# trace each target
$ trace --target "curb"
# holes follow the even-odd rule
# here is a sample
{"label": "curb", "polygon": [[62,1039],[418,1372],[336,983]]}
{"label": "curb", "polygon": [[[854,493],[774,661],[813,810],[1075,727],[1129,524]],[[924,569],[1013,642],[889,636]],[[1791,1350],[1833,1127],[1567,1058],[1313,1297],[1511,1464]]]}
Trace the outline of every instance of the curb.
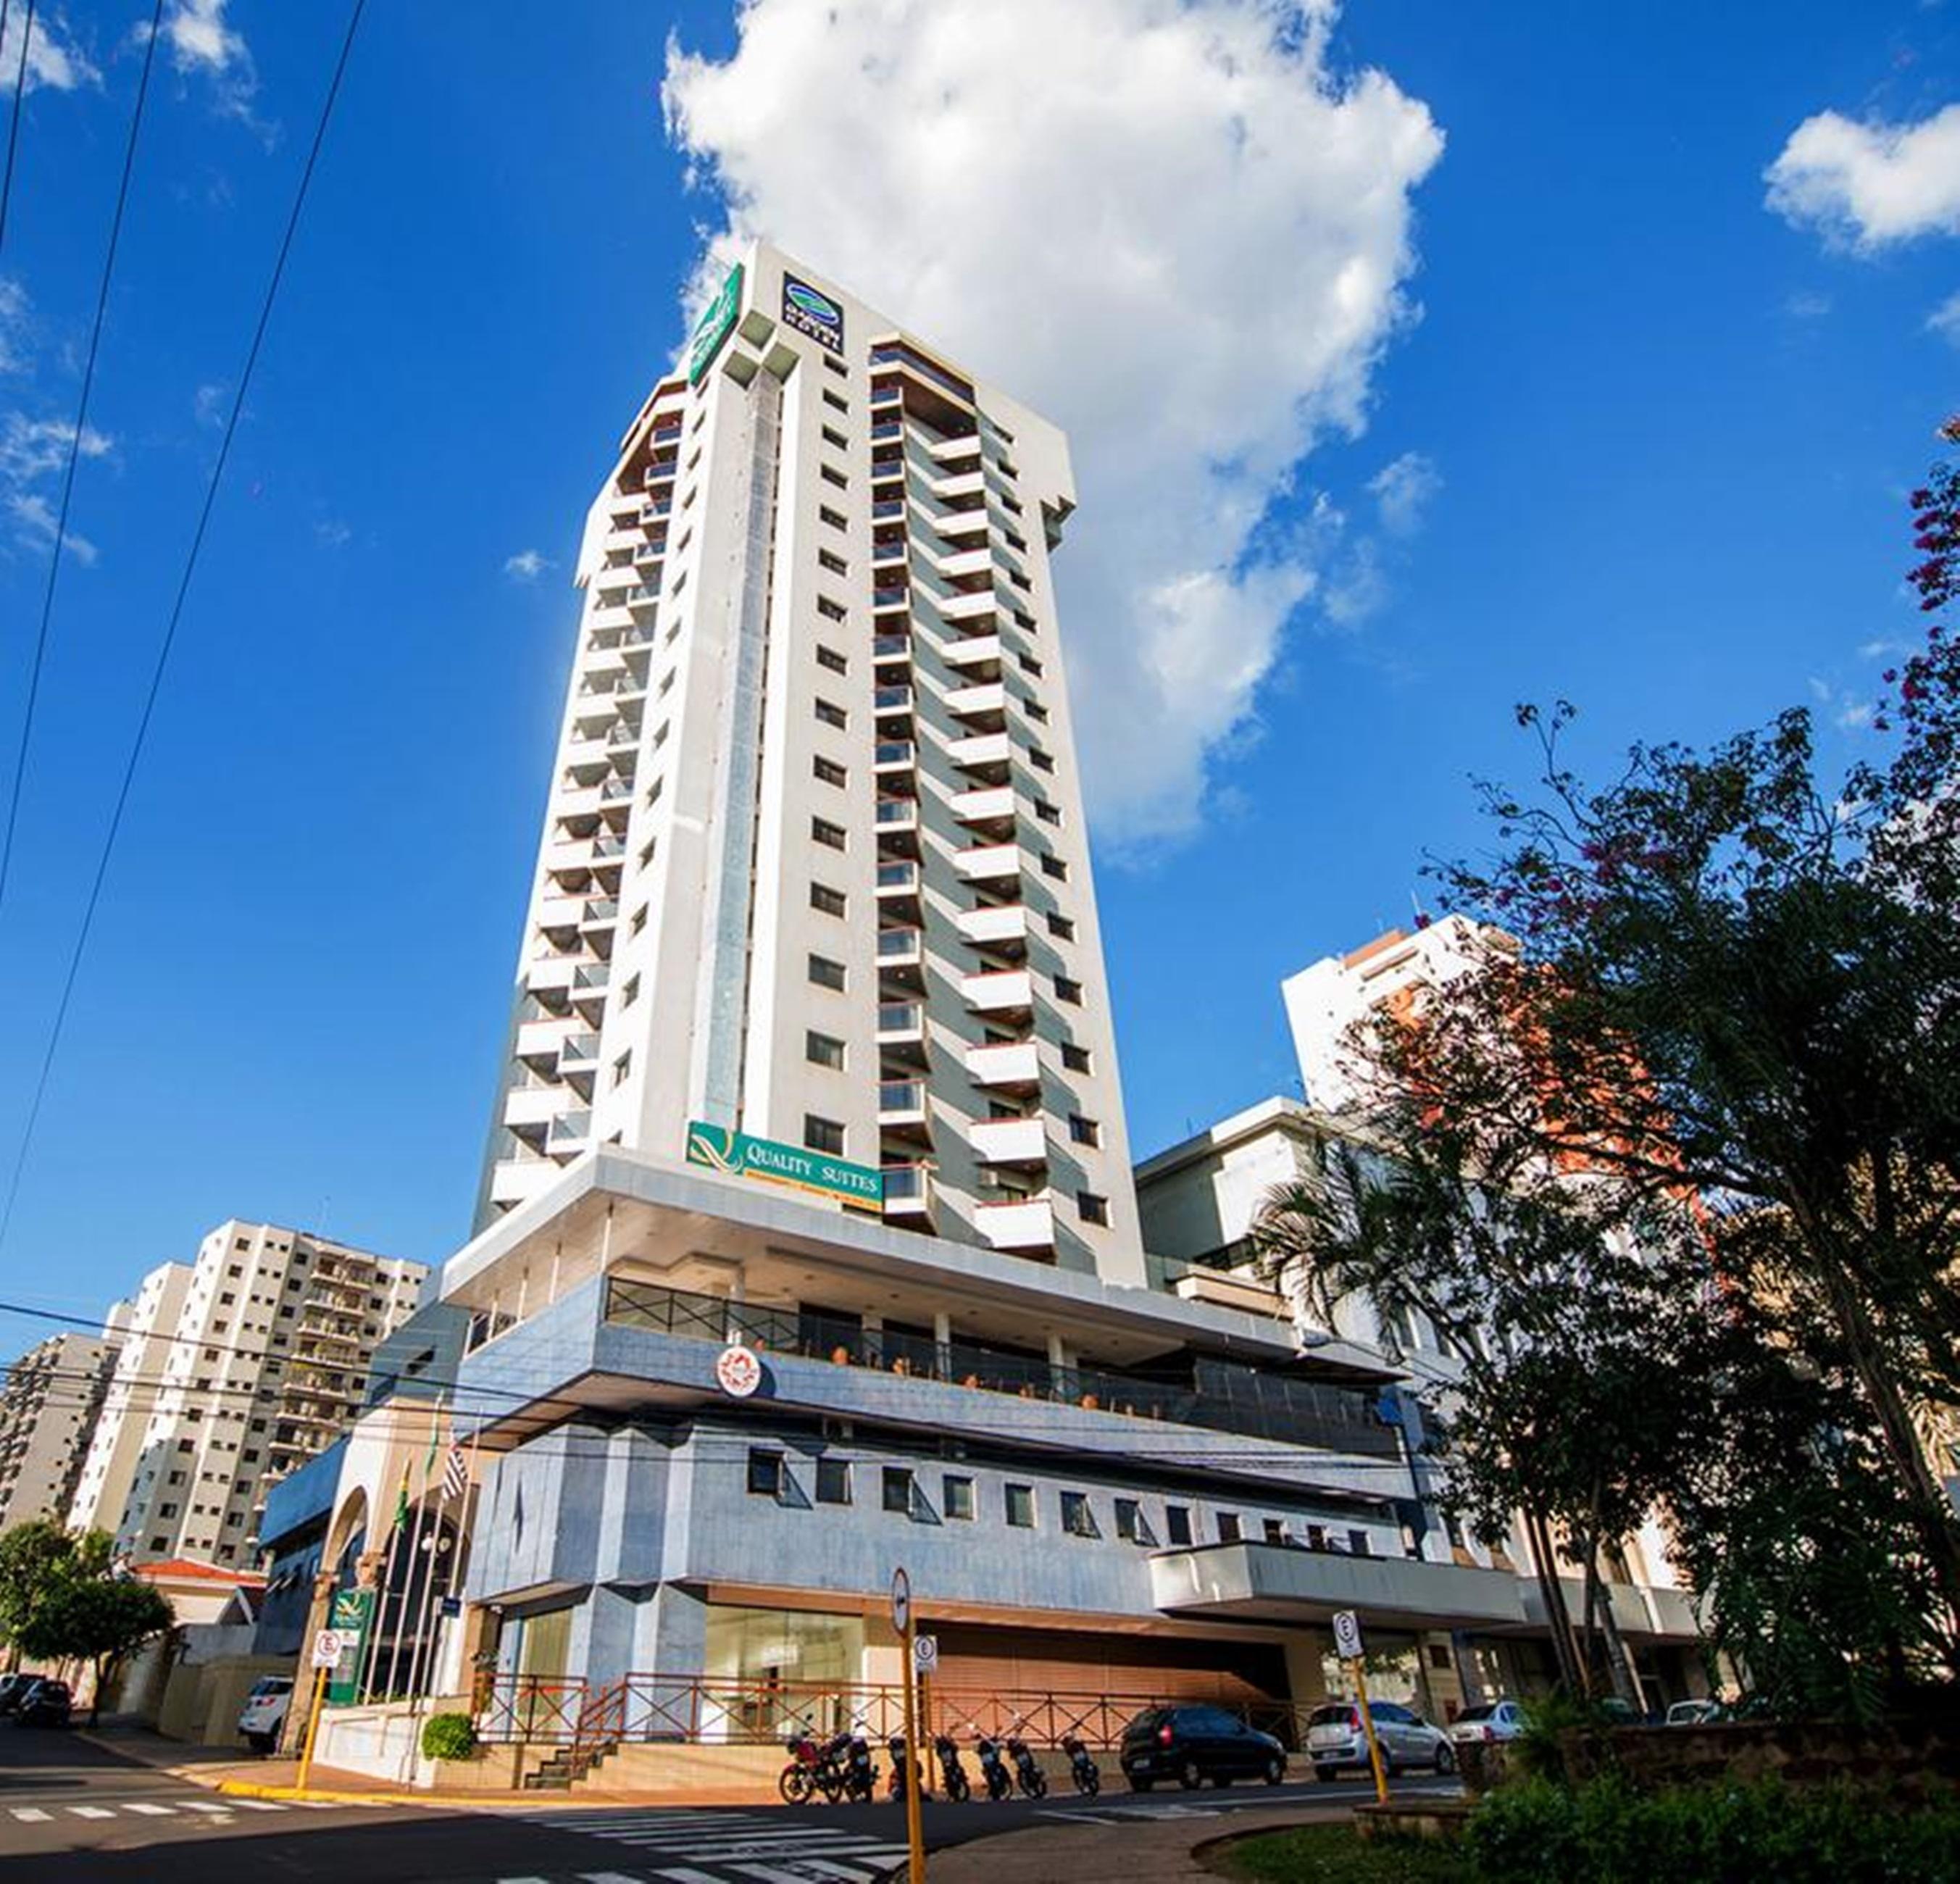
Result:
{"label": "curb", "polygon": [[371,1806],[434,1806],[448,1809],[454,1803],[448,1798],[425,1798],[405,1794],[364,1793],[322,1788],[276,1785],[228,1779],[218,1781],[215,1788],[220,1794],[233,1796]]}

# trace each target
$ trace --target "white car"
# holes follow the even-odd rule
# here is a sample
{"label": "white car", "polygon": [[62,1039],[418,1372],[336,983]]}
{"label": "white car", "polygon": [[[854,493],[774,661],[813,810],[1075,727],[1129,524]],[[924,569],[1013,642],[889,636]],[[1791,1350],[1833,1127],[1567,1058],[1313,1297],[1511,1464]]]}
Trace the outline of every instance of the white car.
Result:
{"label": "white car", "polygon": [[1517,1738],[1525,1725],[1522,1709],[1517,1701],[1508,1699],[1465,1708],[1452,1723],[1449,1732],[1452,1740],[1460,1743],[1505,1742]]}
{"label": "white car", "polygon": [[[1448,1736],[1398,1703],[1373,1700],[1370,1711],[1386,1771],[1391,1775],[1403,1769],[1425,1768],[1441,1774],[1455,1771],[1457,1758]],[[1341,1701],[1317,1708],[1309,1716],[1306,1750],[1319,1780],[1333,1780],[1344,1768],[1367,1771],[1370,1765],[1368,1745],[1358,1704]]]}
{"label": "white car", "polygon": [[294,1685],[292,1677],[266,1676],[256,1682],[247,1697],[238,1720],[238,1730],[250,1746],[260,1753],[275,1752],[285,1723]]}

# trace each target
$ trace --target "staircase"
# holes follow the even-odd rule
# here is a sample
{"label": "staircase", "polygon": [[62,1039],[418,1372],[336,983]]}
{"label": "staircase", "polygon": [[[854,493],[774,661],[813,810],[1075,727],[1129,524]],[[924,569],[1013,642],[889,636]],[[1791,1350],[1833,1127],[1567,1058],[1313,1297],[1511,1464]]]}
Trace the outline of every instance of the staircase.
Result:
{"label": "staircase", "polygon": [[535,1769],[525,1774],[520,1783],[522,1790],[538,1792],[569,1790],[600,1767],[617,1749],[616,1741],[593,1744],[580,1744],[558,1748]]}

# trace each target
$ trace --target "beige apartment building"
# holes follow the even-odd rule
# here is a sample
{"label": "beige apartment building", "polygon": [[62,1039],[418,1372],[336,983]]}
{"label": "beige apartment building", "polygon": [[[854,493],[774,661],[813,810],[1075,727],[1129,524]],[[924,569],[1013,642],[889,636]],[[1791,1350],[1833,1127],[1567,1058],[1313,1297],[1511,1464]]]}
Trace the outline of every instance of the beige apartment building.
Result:
{"label": "beige apartment building", "polygon": [[259,1521],[270,1485],[332,1443],[359,1408],[374,1346],[414,1312],[427,1271],[423,1265],[378,1256],[301,1230],[229,1220],[206,1236],[192,1265],[165,1264],[148,1276],[128,1316],[128,1332],[70,1507],[70,1523],[111,1531],[120,1554],[140,1561],[180,1558],[224,1567],[248,1567],[256,1560]]}
{"label": "beige apartment building", "polygon": [[0,1531],[42,1517],[65,1517],[117,1357],[116,1335],[113,1325],[100,1336],[65,1332],[44,1340],[8,1368],[0,1392]]}
{"label": "beige apartment building", "polygon": [[1056,428],[797,262],[759,244],[731,271],[682,367],[657,387],[628,430],[587,521],[578,571],[583,616],[517,970],[514,1016],[480,1199],[479,1227],[549,1189],[580,1154],[606,1147],[678,1159],[698,1122],[863,1166],[886,1223],[1125,1283],[1143,1277],[1090,857],[1048,560],[1075,501],[1066,441]]}

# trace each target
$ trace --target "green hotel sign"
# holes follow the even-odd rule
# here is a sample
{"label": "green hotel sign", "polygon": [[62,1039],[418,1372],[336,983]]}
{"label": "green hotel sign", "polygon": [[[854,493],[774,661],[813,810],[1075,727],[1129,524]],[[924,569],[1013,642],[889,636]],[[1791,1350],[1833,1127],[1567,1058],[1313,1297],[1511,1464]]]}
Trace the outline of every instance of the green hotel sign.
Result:
{"label": "green hotel sign", "polygon": [[837,1200],[848,1207],[876,1212],[882,1208],[883,1183],[880,1170],[701,1122],[693,1122],[687,1127],[686,1161],[734,1176],[782,1185]]}
{"label": "green hotel sign", "polygon": [[689,384],[697,385],[709,368],[737,318],[741,304],[744,272],[743,263],[735,263],[698,323],[690,341],[689,352]]}

